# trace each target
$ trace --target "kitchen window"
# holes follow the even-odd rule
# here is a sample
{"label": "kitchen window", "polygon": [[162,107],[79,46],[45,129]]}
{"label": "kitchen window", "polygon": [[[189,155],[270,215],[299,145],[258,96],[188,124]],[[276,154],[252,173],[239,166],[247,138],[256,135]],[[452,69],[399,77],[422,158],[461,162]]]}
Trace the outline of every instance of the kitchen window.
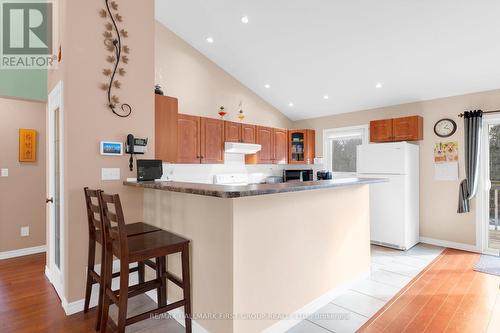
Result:
{"label": "kitchen window", "polygon": [[358,145],[368,143],[368,125],[363,126],[359,126],[329,129],[323,131],[323,146],[325,161],[325,167],[334,173],[339,174],[347,174],[356,173],[356,150]]}

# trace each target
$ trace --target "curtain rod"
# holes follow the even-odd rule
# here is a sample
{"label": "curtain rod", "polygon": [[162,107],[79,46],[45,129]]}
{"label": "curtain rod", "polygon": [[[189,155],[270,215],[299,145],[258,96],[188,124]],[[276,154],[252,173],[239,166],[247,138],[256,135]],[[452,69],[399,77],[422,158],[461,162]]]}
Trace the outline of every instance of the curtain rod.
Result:
{"label": "curtain rod", "polygon": [[[496,113],[500,112],[500,110],[492,110],[490,111],[483,111],[483,114],[492,113]],[[457,116],[459,117],[463,117],[464,115],[464,113],[461,113]]]}

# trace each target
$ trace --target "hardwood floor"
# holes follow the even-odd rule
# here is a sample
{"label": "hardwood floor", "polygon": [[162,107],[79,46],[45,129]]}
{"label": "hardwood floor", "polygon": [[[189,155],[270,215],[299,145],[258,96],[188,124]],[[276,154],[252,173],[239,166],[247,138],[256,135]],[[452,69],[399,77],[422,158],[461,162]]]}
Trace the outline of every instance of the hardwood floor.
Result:
{"label": "hardwood floor", "polygon": [[500,312],[500,277],[473,271],[473,267],[480,254],[448,249],[440,256],[367,322],[359,331],[364,333],[373,332],[465,332],[500,332],[499,319],[497,318]]}
{"label": "hardwood floor", "polygon": [[70,316],[66,316],[56,292],[46,278],[44,273],[45,265],[45,254],[38,254],[0,261],[0,332],[21,333],[47,332],[54,333],[76,332],[81,333],[94,332],[95,311],[91,311],[87,314],[80,313]]}

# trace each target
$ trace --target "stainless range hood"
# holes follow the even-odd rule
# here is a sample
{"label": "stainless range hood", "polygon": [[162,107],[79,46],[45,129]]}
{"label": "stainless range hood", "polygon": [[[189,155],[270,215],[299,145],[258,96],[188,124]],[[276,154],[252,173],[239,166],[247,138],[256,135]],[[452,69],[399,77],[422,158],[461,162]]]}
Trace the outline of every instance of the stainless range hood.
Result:
{"label": "stainless range hood", "polygon": [[259,144],[237,143],[239,142],[225,142],[225,152],[227,153],[244,154],[254,154],[261,150],[261,145]]}

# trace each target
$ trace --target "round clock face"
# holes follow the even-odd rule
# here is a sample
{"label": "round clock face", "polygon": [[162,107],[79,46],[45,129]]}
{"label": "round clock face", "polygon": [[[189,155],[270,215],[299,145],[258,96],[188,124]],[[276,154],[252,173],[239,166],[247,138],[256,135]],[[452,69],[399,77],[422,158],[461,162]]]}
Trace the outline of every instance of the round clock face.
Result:
{"label": "round clock face", "polygon": [[435,134],[441,137],[448,137],[454,134],[457,128],[456,122],[451,119],[441,119],[435,124],[434,129]]}

